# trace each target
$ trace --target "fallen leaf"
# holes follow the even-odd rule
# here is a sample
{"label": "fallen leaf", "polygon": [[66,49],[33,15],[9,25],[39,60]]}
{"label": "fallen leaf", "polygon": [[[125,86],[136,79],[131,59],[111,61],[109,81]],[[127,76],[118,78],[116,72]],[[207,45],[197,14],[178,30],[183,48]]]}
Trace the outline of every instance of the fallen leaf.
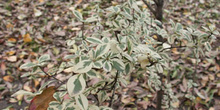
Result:
{"label": "fallen leaf", "polygon": [[81,3],[82,1],[83,0],[78,0],[76,3],[77,5]]}
{"label": "fallen leaf", "polygon": [[145,101],[139,101],[141,102],[137,102],[138,106],[143,107],[145,109],[147,109],[149,104],[149,102]]}
{"label": "fallen leaf", "polygon": [[9,82],[13,82],[14,78],[12,76],[8,75],[6,76],[5,77],[4,75],[3,80]]}
{"label": "fallen leaf", "polygon": [[32,92],[32,88],[26,85],[24,85],[23,89],[27,91]]}
{"label": "fallen leaf", "polygon": [[43,0],[37,0],[41,3],[43,3],[45,1]]}
{"label": "fallen leaf", "polygon": [[65,36],[65,31],[59,31],[55,32],[56,35],[61,36]]}
{"label": "fallen leaf", "polygon": [[8,41],[9,42],[15,43],[17,40],[14,38],[9,38]]}
{"label": "fallen leaf", "polygon": [[9,51],[5,53],[8,55],[14,55],[16,51]]}
{"label": "fallen leaf", "polygon": [[208,75],[210,80],[214,80],[215,78],[215,76],[211,74]]}
{"label": "fallen leaf", "polygon": [[172,103],[172,106],[176,108],[178,108],[180,104],[178,100],[177,102]]}
{"label": "fallen leaf", "polygon": [[9,22],[6,26],[7,29],[12,29],[14,26],[10,23]]}
{"label": "fallen leaf", "polygon": [[17,56],[11,56],[6,58],[8,59],[7,60],[11,62],[16,62],[17,60]]}
{"label": "fallen leaf", "polygon": [[53,94],[54,94],[56,90],[54,86],[50,86],[52,87],[49,87],[44,90],[43,91],[42,93],[36,96],[32,99],[30,103],[29,108],[28,110],[47,110],[48,107],[50,102],[53,101],[55,101],[55,97],[54,99]]}
{"label": "fallen leaf", "polygon": [[212,107],[210,108],[208,109],[210,110],[216,110]]}
{"label": "fallen leaf", "polygon": [[4,62],[1,62],[1,70],[4,71],[6,70],[6,66]]}
{"label": "fallen leaf", "polygon": [[179,53],[177,49],[178,48],[172,48],[171,51],[175,54],[179,54]]}
{"label": "fallen leaf", "polygon": [[157,35],[153,35],[152,37],[157,40],[158,39]]}
{"label": "fallen leaf", "polygon": [[35,88],[36,87],[41,83],[36,79],[34,81]]}
{"label": "fallen leaf", "polygon": [[79,31],[81,29],[76,27],[71,29],[73,31]]}
{"label": "fallen leaf", "polygon": [[31,42],[32,40],[32,38],[31,38],[29,33],[28,33],[24,35],[23,40],[25,43]]}
{"label": "fallen leaf", "polygon": [[22,94],[20,94],[16,96],[17,100],[21,101],[22,100],[24,95]]}
{"label": "fallen leaf", "polygon": [[14,103],[18,101],[14,98],[11,98],[10,97],[9,102]]}
{"label": "fallen leaf", "polygon": [[40,10],[36,9],[34,9],[34,14],[37,18],[38,17],[42,15],[42,12]]}

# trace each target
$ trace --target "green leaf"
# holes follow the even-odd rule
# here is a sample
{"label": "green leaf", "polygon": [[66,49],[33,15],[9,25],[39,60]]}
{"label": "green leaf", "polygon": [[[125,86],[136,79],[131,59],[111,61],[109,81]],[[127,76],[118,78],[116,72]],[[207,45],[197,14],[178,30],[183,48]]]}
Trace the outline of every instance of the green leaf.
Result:
{"label": "green leaf", "polygon": [[98,60],[98,61],[93,62],[93,68],[97,68],[98,69],[102,68],[103,64],[102,65],[102,60]]}
{"label": "green leaf", "polygon": [[114,109],[104,106],[100,106],[100,108],[99,106],[100,110],[112,110]]}
{"label": "green leaf", "polygon": [[180,31],[182,28],[183,30],[183,28],[182,24],[178,23],[177,22],[175,29],[177,30],[175,31]]}
{"label": "green leaf", "polygon": [[162,43],[164,44],[162,45],[164,49],[172,47],[168,44],[166,43]]}
{"label": "green leaf", "polygon": [[89,23],[92,22],[99,20],[95,17],[92,17],[88,18],[84,21]]}
{"label": "green leaf", "polygon": [[81,61],[74,66],[73,71],[73,72],[78,73],[85,73],[91,70],[92,68],[93,62],[89,60],[84,60],[82,61]]}
{"label": "green leaf", "polygon": [[44,54],[46,55],[42,55],[38,60],[39,63],[41,63],[45,61],[50,60],[50,55],[48,54]]}
{"label": "green leaf", "polygon": [[73,14],[81,21],[83,21],[83,19],[82,15],[79,11],[75,10],[74,9]]}
{"label": "green leaf", "polygon": [[104,64],[103,69],[108,72],[111,71],[112,67],[110,62],[108,61],[104,62]]}
{"label": "green leaf", "polygon": [[127,63],[125,66],[125,73],[128,74],[132,72],[133,68],[131,67],[133,67],[131,63]]}
{"label": "green leaf", "polygon": [[88,110],[100,110],[98,106],[94,105],[90,105]]}
{"label": "green leaf", "polygon": [[27,95],[34,96],[34,93],[28,91],[22,90],[20,90],[15,93],[11,95],[13,97],[19,95]]}
{"label": "green leaf", "polygon": [[96,56],[94,57],[98,58],[102,56],[106,53],[107,53],[110,48],[110,45],[108,44],[100,44],[102,45],[98,45],[96,49]]}
{"label": "green leaf", "polygon": [[67,90],[68,94],[72,97],[82,93],[84,90],[86,86],[86,83],[84,77],[83,79],[83,75],[79,74],[81,75],[75,75],[70,78],[69,79],[67,83]]}
{"label": "green leaf", "polygon": [[72,59],[76,57],[76,55],[67,55],[63,58],[67,60],[69,59]]}
{"label": "green leaf", "polygon": [[116,70],[120,71],[124,71],[125,67],[124,63],[119,59],[113,59],[112,61],[112,65]]}
{"label": "green leaf", "polygon": [[98,77],[97,76],[97,72],[94,70],[92,69],[86,73],[89,77],[94,78]]}
{"label": "green leaf", "polygon": [[211,49],[211,46],[209,42],[205,42],[205,46],[208,51],[211,51],[212,47]]}
{"label": "green leaf", "polygon": [[161,25],[162,27],[162,23],[158,20],[153,21],[158,25]]}
{"label": "green leaf", "polygon": [[159,73],[163,73],[163,66],[162,68],[161,64],[156,64],[156,68]]}
{"label": "green leaf", "polygon": [[80,94],[76,96],[75,95],[76,104],[83,110],[87,110],[88,108],[88,101],[85,95],[81,94]]}
{"label": "green leaf", "polygon": [[133,4],[133,0],[128,0],[128,2],[130,6],[131,8]]}
{"label": "green leaf", "polygon": [[87,37],[86,40],[91,43],[96,44],[102,44],[102,41],[100,39],[93,37]]}
{"label": "green leaf", "polygon": [[105,92],[107,91],[101,91],[96,95],[98,95],[98,99],[99,103],[101,103],[105,101],[108,97],[107,93]]}
{"label": "green leaf", "polygon": [[21,69],[26,69],[31,68],[36,66],[37,65],[31,62],[27,62],[29,63],[26,63],[20,66]]}

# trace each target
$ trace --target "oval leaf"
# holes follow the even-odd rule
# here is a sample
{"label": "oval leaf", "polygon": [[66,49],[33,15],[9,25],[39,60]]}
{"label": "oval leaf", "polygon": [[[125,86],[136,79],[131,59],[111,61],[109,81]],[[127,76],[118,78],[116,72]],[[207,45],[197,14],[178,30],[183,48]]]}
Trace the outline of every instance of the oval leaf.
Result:
{"label": "oval leaf", "polygon": [[125,67],[124,63],[120,60],[119,59],[116,59],[112,60],[112,65],[116,70],[120,71],[124,71]]}
{"label": "oval leaf", "polygon": [[89,60],[84,60],[82,61],[81,61],[74,66],[73,71],[73,72],[78,73],[85,73],[91,70],[92,68],[93,62]]}
{"label": "oval leaf", "polygon": [[75,75],[73,76],[68,80],[67,85],[67,92],[68,92],[70,96],[74,96],[79,94],[82,93],[86,86],[86,83],[83,77],[83,75]]}
{"label": "oval leaf", "polygon": [[83,110],[87,110],[88,108],[88,101],[85,95],[81,94],[76,96],[75,95],[76,104]]}
{"label": "oval leaf", "polygon": [[39,63],[41,63],[45,61],[50,60],[50,55],[48,54],[44,54],[46,55],[42,55],[38,60]]}
{"label": "oval leaf", "polygon": [[98,45],[96,49],[96,58],[103,56],[106,52],[107,53],[110,48],[110,45],[108,44],[104,44],[102,45]]}
{"label": "oval leaf", "polygon": [[87,37],[86,40],[91,43],[96,44],[102,44],[102,41],[100,39],[93,37]]}
{"label": "oval leaf", "polygon": [[82,14],[78,11],[74,10],[73,13],[80,21],[84,21],[83,20]]}
{"label": "oval leaf", "polygon": [[28,110],[47,110],[48,107],[50,102],[53,101],[55,101],[54,97],[53,96],[53,95],[55,91],[56,90],[54,86],[50,86],[52,87],[49,87],[44,90],[43,91],[42,93],[36,96],[32,99],[30,103],[29,108]]}
{"label": "oval leaf", "polygon": [[31,68],[36,66],[37,65],[31,62],[27,62],[29,63],[26,63],[20,66],[21,69],[26,69]]}

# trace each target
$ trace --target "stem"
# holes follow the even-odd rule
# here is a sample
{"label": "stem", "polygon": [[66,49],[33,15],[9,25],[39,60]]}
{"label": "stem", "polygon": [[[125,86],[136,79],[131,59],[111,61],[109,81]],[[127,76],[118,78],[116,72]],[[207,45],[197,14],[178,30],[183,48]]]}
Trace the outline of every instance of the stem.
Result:
{"label": "stem", "polygon": [[112,87],[113,91],[109,104],[110,102],[109,107],[111,107],[112,108],[114,96],[115,95],[116,85],[119,73],[117,70],[116,76],[114,80],[113,86]]}
{"label": "stem", "polygon": [[66,83],[58,79],[54,76],[53,75],[49,75],[48,73],[44,71],[43,67],[38,66],[44,74],[45,74],[50,77],[52,77],[63,84],[64,84]]}
{"label": "stem", "polygon": [[[157,105],[156,103],[157,106],[156,110],[162,110],[162,105],[163,93],[162,86],[161,88],[157,93]],[[162,73],[159,73],[160,77],[160,80],[163,85],[162,80],[162,76],[163,78]]]}
{"label": "stem", "polygon": [[149,9],[154,15],[155,17],[156,15],[156,13],[154,9],[144,0],[141,1],[143,1],[146,6],[147,4],[147,6]]}

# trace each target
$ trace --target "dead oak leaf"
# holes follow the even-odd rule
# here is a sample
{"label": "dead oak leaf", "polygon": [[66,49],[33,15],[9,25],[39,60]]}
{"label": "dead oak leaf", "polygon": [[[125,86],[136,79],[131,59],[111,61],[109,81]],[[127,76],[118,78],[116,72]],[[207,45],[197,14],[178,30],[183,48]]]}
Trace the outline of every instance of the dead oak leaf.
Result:
{"label": "dead oak leaf", "polygon": [[29,33],[28,33],[23,36],[23,40],[26,44],[27,43],[32,41],[32,38],[31,38]]}
{"label": "dead oak leaf", "polygon": [[48,107],[50,102],[53,101],[55,101],[55,97],[54,99],[53,94],[54,94],[56,90],[54,86],[50,86],[52,87],[49,87],[44,90],[43,91],[42,93],[36,96],[32,99],[30,103],[29,108],[28,110],[47,110]]}

